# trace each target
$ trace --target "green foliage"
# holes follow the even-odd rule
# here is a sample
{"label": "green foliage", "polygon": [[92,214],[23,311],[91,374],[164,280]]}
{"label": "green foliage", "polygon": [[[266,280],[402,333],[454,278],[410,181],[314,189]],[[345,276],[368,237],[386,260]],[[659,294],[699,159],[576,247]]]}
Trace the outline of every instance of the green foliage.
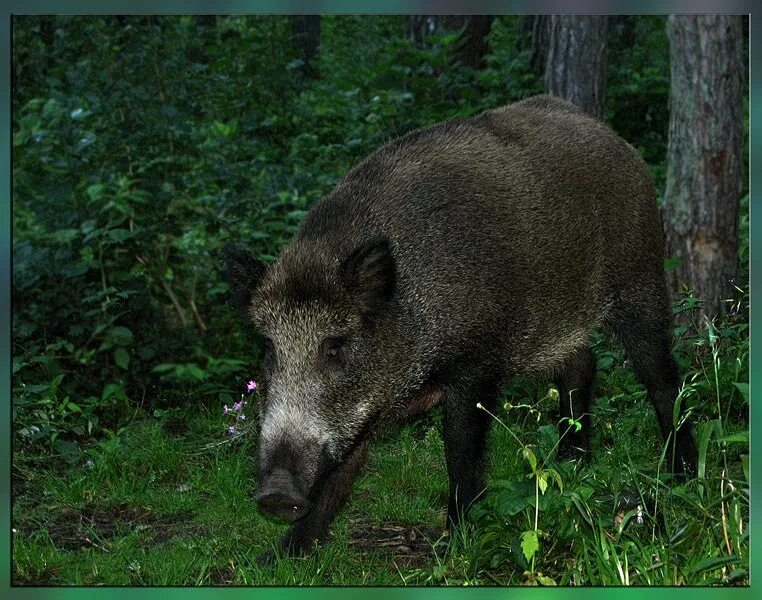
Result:
{"label": "green foliage", "polygon": [[[273,125],[292,112],[283,99],[289,97],[297,76],[278,67],[292,59],[288,46],[268,44],[269,53],[231,51],[238,44],[251,49],[287,35],[285,19],[226,19],[221,30],[202,30],[193,18],[20,18],[14,30],[16,46],[43,58],[44,78],[17,64],[14,135],[14,385],[19,423],[38,420],[39,439],[60,430],[80,437],[86,429],[66,416],[43,410],[57,393],[78,402],[88,435],[94,427],[117,427],[147,395],[152,406],[192,395],[226,401],[243,376],[244,358],[258,358],[248,347],[236,317],[224,304],[226,291],[215,250],[228,241],[239,241],[261,256],[274,256],[295,230],[307,201],[295,191],[301,185],[269,166],[283,161],[285,148],[264,141]],[[42,26],[54,32],[50,48],[41,49],[36,36]],[[170,377],[154,367],[163,363],[191,365]],[[252,89],[252,71],[269,83]],[[62,375],[52,392],[40,387]],[[293,129],[284,128],[282,141],[295,135]]]}
{"label": "green foliage", "polygon": [[665,18],[660,16],[625,16],[615,20],[609,30],[606,102],[606,119],[613,129],[637,148],[652,169],[657,189],[661,195],[665,183],[666,167],[667,135],[669,120],[669,84],[670,80],[669,51]]}
{"label": "green foliage", "polygon": [[[592,464],[557,462],[553,454],[558,443],[555,423],[547,423],[546,411],[555,414],[557,395],[520,383],[510,386],[504,415],[494,415],[508,433],[503,451],[514,455],[513,464],[491,483],[491,493],[474,511],[478,533],[470,549],[473,570],[492,579],[521,576],[522,583],[540,584],[627,585],[723,584],[748,582],[748,522],[750,514],[748,480],[748,324],[735,317],[718,324],[709,324],[701,329],[687,326],[676,329],[675,355],[687,376],[679,399],[693,423],[699,454],[697,478],[688,480],[674,479],[666,472],[666,446],[655,446],[660,437],[643,390],[624,363],[622,354],[601,335],[590,340],[599,361],[597,396],[593,410]],[[651,463],[661,453],[656,469]],[[534,432],[527,423],[539,424]]]}
{"label": "green foliage", "polygon": [[[24,439],[53,441],[59,432],[74,438],[119,426],[145,398],[152,408],[189,398],[206,403],[229,400],[248,365],[257,365],[259,352],[248,344],[243,325],[225,304],[227,288],[216,251],[229,241],[246,247],[265,261],[272,261],[297,228],[310,206],[329,190],[348,169],[395,134],[540,91],[518,57],[512,56],[512,21],[496,22],[490,66],[478,73],[450,63],[457,35],[435,33],[424,48],[416,48],[404,37],[402,17],[325,17],[322,24],[320,70],[332,76],[311,83],[302,79],[287,17],[219,17],[212,26],[194,17],[59,17],[17,17],[14,29],[13,302],[14,388],[17,430]],[[57,394],[80,407],[77,417],[48,409]]]}

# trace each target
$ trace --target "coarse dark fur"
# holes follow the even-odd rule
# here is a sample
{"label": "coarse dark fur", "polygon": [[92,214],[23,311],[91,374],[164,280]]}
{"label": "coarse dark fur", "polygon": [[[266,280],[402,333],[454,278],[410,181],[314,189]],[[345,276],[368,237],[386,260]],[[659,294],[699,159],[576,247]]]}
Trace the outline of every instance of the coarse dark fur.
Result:
{"label": "coarse dark fur", "polygon": [[559,387],[561,415],[582,420],[583,430],[563,436],[565,453],[588,447],[590,405],[595,363],[587,342],[590,331],[601,326],[617,335],[652,401],[675,470],[694,469],[696,451],[687,424],[673,430],[673,407],[680,380],[670,354],[669,317],[664,275],[662,228],[649,169],[635,150],[604,125],[562,100],[542,95],[472,117],[420,129],[387,144],[350,171],[308,214],[297,234],[275,265],[267,270],[245,254],[229,251],[228,265],[234,295],[269,341],[264,367],[259,502],[264,511],[295,519],[281,543],[290,552],[307,551],[315,540],[323,538],[361,466],[369,434],[381,420],[409,416],[443,403],[445,448],[450,486],[449,521],[456,524],[483,489],[484,449],[490,418],[476,403],[493,410],[501,388],[512,375],[520,373],[553,378]]}

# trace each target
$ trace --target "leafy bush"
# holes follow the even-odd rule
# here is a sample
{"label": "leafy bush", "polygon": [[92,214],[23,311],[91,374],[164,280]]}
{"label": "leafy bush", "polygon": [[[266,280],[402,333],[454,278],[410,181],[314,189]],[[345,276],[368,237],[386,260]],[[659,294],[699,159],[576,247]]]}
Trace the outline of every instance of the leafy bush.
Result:
{"label": "leafy bush", "polygon": [[[242,245],[271,262],[296,230],[307,210],[353,165],[393,135],[488,105],[492,101],[474,102],[471,71],[449,65],[456,35],[434,35],[426,48],[415,48],[402,35],[402,18],[323,18],[320,70],[333,76],[312,82],[302,79],[287,17],[229,17],[217,19],[214,28],[194,17],[60,17],[18,17],[14,29],[14,154],[13,327],[16,430],[26,439],[54,439],[59,433],[80,436],[118,426],[138,405],[160,406],[207,399],[228,401],[248,362],[257,364],[258,354],[225,301],[227,288],[216,251],[228,241]],[[50,411],[60,399],[73,409]],[[484,86],[499,86],[494,75]]]}

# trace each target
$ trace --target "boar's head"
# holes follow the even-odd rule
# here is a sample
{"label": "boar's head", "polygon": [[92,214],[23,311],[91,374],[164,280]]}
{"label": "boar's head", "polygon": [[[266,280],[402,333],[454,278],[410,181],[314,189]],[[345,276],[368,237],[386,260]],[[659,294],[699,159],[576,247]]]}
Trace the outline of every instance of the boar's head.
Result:
{"label": "boar's head", "polygon": [[263,512],[294,521],[309,513],[311,501],[319,491],[321,478],[340,463],[354,447],[367,437],[370,425],[385,409],[379,379],[383,350],[387,350],[394,319],[395,266],[389,243],[384,237],[374,237],[342,251],[333,249],[318,241],[295,240],[275,264],[267,268],[247,254],[226,248],[231,298],[253,322],[265,340],[265,352],[260,375],[260,440],[258,505]]}

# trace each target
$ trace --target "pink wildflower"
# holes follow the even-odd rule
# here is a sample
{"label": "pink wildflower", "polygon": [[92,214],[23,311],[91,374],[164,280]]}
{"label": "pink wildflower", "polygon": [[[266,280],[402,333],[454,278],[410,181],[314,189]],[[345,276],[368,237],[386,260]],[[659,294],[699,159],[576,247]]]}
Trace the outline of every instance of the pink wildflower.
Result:
{"label": "pink wildflower", "polygon": [[253,380],[251,380],[247,382],[247,393],[250,393],[257,389],[257,383]]}

